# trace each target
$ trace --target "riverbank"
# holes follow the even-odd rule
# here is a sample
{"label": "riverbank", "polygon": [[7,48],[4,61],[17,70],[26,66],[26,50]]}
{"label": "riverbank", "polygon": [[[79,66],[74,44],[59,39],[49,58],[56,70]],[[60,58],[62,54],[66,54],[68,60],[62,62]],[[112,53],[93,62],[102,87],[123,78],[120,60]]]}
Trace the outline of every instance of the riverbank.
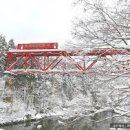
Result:
{"label": "riverbank", "polygon": [[27,108],[27,104],[25,104],[22,100],[16,99],[13,100],[13,103],[11,103],[3,102],[1,99],[0,102],[0,124],[4,124],[14,122],[20,122],[26,120],[26,116],[29,115],[31,116],[31,119],[40,119],[44,117],[53,116],[57,116],[61,117],[65,119],[76,116],[77,115],[82,115],[86,113],[90,110],[90,108],[86,109],[87,102],[85,98],[87,98],[82,96],[83,97],[77,97],[70,101],[67,101],[66,99],[66,106],[64,106],[61,104],[60,103],[56,105],[52,106],[52,108],[49,108],[42,111],[41,112],[37,111],[35,107],[31,106],[28,106]]}
{"label": "riverbank", "polygon": [[34,120],[29,122],[24,122],[21,124],[15,124],[11,126],[4,126],[0,128],[3,128],[5,130],[40,130],[71,130],[104,130],[109,130],[110,128],[110,120],[106,120],[99,122],[96,123],[97,118],[99,118],[100,121],[102,117],[103,118],[106,118],[110,113],[111,109],[104,109],[106,110],[101,110],[96,113],[87,115],[83,114],[84,115],[76,115],[72,117],[65,118],[60,116],[47,116],[42,118],[38,120]]}
{"label": "riverbank", "polygon": [[[8,122],[6,118],[6,120],[3,120],[7,122],[0,123],[0,127],[5,129],[6,130],[5,128],[12,127],[11,130],[16,127],[20,125],[20,123],[22,128],[23,126],[23,130],[25,130],[24,128],[25,126],[29,126],[29,130],[30,130],[30,126],[31,124],[31,130],[37,130],[37,127],[40,126],[44,129],[47,130],[48,130],[51,128],[53,128],[55,130],[60,130],[60,128],[62,128],[66,130],[69,130],[69,128],[76,128],[73,130],[81,130],[85,128],[89,128],[93,127],[93,123],[94,123],[96,118],[100,120],[106,118],[105,116],[109,117],[108,116],[111,114],[109,112],[107,116],[107,111],[108,112],[113,110],[109,108],[101,109],[102,110],[88,112],[87,110],[81,111],[79,113],[75,113],[74,108],[72,113],[72,111],[69,111],[73,109],[71,108],[62,109],[62,111],[57,110],[55,113],[51,111],[48,113],[36,113],[36,110],[34,113],[34,110],[30,108],[28,112],[26,111],[25,111],[24,105],[21,104],[21,109],[20,107],[21,112],[15,113],[12,110],[12,113],[9,113],[11,118],[10,119],[8,115]],[[27,115],[29,112],[30,114],[30,118],[27,119]],[[17,117],[21,115],[22,115],[21,118],[19,118]],[[108,121],[107,123],[107,127],[109,127]],[[15,107],[15,112],[16,110],[16,105]],[[14,117],[14,113],[16,115]],[[104,121],[103,123],[105,124]],[[26,129],[28,130],[27,127]],[[31,112],[32,110],[32,114]],[[24,115],[25,113],[26,115]],[[28,125],[29,123],[30,125]],[[16,128],[15,130],[17,130]],[[17,108],[18,110],[18,107]],[[96,116],[97,115],[99,116]],[[6,117],[7,119],[7,116]],[[15,118],[12,118],[13,117]]]}

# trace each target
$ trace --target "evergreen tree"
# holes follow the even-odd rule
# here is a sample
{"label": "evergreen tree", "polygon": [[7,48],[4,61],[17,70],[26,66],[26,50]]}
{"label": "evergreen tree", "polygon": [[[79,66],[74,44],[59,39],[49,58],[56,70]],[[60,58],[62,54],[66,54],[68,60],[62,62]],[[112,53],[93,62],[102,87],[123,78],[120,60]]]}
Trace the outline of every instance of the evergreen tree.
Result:
{"label": "evergreen tree", "polygon": [[8,49],[15,49],[15,44],[13,39],[10,39],[8,43]]}
{"label": "evergreen tree", "polygon": [[7,45],[7,43],[4,36],[0,35],[0,74],[2,77],[6,63],[6,52],[8,48]]}
{"label": "evergreen tree", "polygon": [[0,36],[0,75],[3,75],[3,73],[5,70],[6,65],[7,63],[7,59],[6,58],[7,54],[6,54],[9,49],[14,49],[15,47],[14,40],[13,39],[9,40],[8,44],[5,38],[5,36],[1,35]]}
{"label": "evergreen tree", "polygon": [[7,43],[4,36],[2,35],[0,35],[0,52],[6,52],[8,47],[7,48]]}

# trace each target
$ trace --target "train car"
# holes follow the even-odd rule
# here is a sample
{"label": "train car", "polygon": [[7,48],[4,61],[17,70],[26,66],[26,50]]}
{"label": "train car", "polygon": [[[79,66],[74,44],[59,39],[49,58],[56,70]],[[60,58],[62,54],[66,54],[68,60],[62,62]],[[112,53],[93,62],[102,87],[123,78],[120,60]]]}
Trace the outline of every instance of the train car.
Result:
{"label": "train car", "polygon": [[22,50],[26,50],[39,49],[58,49],[58,43],[54,42],[56,43],[32,43],[22,44],[18,44],[16,48],[17,49]]}

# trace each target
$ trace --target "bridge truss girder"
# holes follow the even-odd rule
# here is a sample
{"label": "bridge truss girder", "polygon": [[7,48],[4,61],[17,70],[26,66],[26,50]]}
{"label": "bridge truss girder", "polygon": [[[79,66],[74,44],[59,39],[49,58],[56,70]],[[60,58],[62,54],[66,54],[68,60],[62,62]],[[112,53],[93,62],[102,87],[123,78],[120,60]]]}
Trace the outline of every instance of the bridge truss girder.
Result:
{"label": "bridge truss girder", "polygon": [[[70,51],[70,52],[62,50],[55,49],[51,49],[49,50],[10,50],[7,54],[7,65],[6,72],[8,72],[14,74],[30,74],[49,73],[93,73],[93,69],[97,66],[95,65],[102,64],[103,67],[104,65],[108,63],[106,62],[108,58],[106,57],[108,56],[113,57],[111,56],[118,55],[129,55],[130,53],[130,51],[129,50],[117,49],[96,49],[89,51]],[[110,72],[108,73],[112,73],[116,71],[120,72],[126,70],[126,67],[127,66],[129,66],[130,60],[126,60],[121,62],[113,68],[117,68],[114,70],[104,70],[103,73]],[[124,64],[125,68],[122,67]],[[121,67],[124,69],[120,69]]]}

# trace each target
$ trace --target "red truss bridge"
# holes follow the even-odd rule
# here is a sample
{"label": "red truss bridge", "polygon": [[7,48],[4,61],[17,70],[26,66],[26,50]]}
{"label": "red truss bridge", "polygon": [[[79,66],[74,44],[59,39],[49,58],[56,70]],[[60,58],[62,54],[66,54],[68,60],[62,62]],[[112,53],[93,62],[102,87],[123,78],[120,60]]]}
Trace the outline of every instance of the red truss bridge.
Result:
{"label": "red truss bridge", "polygon": [[50,73],[92,73],[96,71],[100,73],[102,69],[103,74],[104,73],[114,73],[127,71],[130,63],[130,58],[122,59],[122,57],[120,57],[120,60],[116,60],[118,59],[116,58],[113,60],[110,59],[114,56],[127,56],[128,58],[130,54],[130,50],[124,49],[113,49],[107,48],[103,49],[83,50],[67,51],[58,49],[58,43],[30,43],[26,44],[19,44],[17,45],[15,50],[9,50],[7,53],[7,62],[6,73],[19,74],[29,74]]}

